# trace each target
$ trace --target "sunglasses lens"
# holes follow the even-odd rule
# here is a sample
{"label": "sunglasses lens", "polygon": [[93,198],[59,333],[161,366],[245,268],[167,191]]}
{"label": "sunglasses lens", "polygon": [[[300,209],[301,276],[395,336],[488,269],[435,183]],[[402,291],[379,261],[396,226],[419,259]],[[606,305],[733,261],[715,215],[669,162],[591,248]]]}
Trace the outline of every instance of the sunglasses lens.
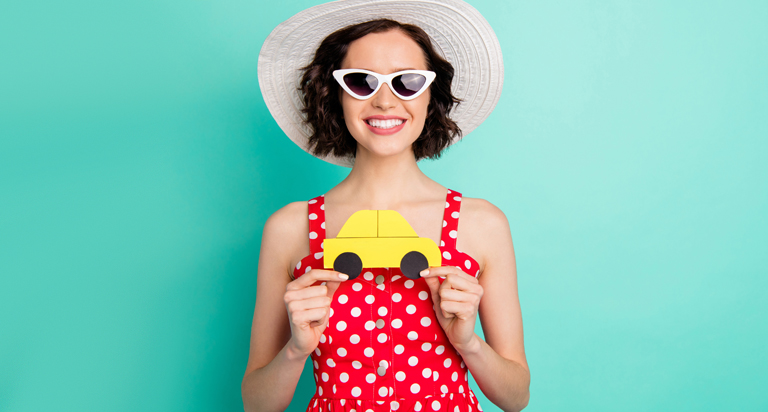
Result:
{"label": "sunglasses lens", "polygon": [[361,73],[349,73],[344,76],[344,82],[349,89],[355,93],[363,97],[371,95],[376,88],[378,84],[376,77],[365,73]]}
{"label": "sunglasses lens", "polygon": [[426,81],[427,80],[425,76],[415,73],[408,73],[396,77],[392,80],[392,84],[396,92],[405,97],[409,97],[413,95],[423,88]]}

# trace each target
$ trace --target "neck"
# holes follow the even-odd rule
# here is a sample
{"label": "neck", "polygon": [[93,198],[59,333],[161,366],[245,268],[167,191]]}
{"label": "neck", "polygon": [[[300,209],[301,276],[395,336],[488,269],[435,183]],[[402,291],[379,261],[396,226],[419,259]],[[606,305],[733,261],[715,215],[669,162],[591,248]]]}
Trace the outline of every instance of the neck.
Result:
{"label": "neck", "polygon": [[407,151],[395,156],[379,157],[371,156],[370,152],[358,150],[354,165],[348,176],[335,189],[339,190],[338,198],[345,199],[351,199],[365,209],[394,209],[399,205],[410,202],[418,201],[428,195],[431,190],[439,189],[439,185],[427,177],[418,167],[412,151]]}

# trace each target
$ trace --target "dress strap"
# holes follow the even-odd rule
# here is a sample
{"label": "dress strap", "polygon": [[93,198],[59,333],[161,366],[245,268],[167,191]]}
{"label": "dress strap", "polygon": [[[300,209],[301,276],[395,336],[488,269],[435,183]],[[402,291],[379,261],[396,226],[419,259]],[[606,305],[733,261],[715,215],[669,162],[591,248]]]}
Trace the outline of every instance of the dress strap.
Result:
{"label": "dress strap", "polygon": [[443,225],[441,237],[441,246],[451,249],[456,249],[458,221],[462,197],[462,193],[448,189],[446,197],[446,201],[443,219]]}
{"label": "dress strap", "polygon": [[310,248],[310,252],[313,254],[319,253],[323,251],[323,242],[326,236],[324,204],[324,195],[321,195],[308,201],[309,236]]}

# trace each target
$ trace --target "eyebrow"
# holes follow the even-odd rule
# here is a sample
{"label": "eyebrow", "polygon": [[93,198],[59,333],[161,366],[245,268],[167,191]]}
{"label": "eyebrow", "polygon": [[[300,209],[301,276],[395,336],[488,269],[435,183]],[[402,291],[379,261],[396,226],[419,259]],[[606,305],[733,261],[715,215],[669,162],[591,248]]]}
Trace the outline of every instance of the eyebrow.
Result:
{"label": "eyebrow", "polygon": [[[394,69],[392,73],[393,73],[406,70],[417,70],[417,69],[410,67],[408,68],[400,68]],[[368,69],[363,67],[362,69],[375,72],[377,71],[375,70]]]}

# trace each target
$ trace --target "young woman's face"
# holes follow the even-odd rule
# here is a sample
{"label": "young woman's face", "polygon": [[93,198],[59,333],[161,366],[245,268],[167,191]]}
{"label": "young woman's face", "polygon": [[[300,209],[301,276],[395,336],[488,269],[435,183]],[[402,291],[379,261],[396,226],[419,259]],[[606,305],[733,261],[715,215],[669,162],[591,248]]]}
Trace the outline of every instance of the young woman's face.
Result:
{"label": "young woman's face", "polygon": [[[359,100],[351,96],[340,88],[340,99],[347,128],[358,143],[357,150],[358,159],[366,150],[371,155],[379,157],[390,156],[412,151],[412,145],[421,133],[425,123],[430,97],[429,89],[414,99],[406,101],[399,99],[385,83],[376,94],[366,100]],[[350,43],[347,54],[341,65],[341,69],[364,69],[382,74],[388,74],[406,69],[427,70],[424,53],[417,43],[399,30],[393,30],[386,32],[369,34]],[[371,116],[381,116],[398,118],[404,120],[402,127],[395,133],[368,124]]]}

